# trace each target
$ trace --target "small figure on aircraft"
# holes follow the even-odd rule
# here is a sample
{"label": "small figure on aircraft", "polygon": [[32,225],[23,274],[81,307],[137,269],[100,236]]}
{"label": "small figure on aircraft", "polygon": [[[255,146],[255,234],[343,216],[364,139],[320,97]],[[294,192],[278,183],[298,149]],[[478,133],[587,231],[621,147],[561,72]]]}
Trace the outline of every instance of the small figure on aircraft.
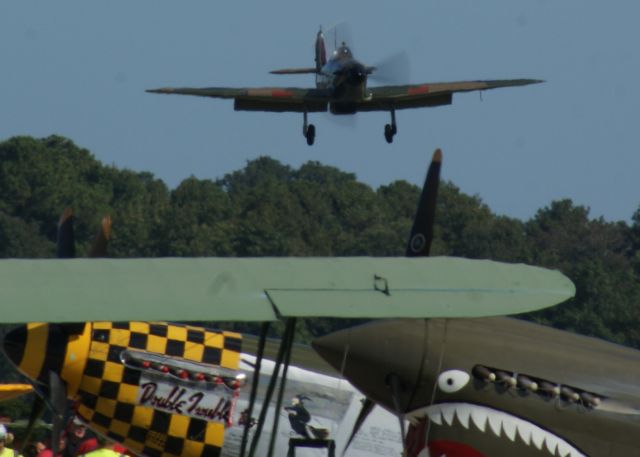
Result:
{"label": "small figure on aircraft", "polygon": [[310,398],[304,395],[297,395],[291,399],[291,406],[283,407],[288,413],[288,417],[292,430],[301,436],[308,439],[326,439],[328,436],[328,430],[324,428],[319,428],[309,425],[311,418],[311,416],[304,404],[304,400],[311,400]]}

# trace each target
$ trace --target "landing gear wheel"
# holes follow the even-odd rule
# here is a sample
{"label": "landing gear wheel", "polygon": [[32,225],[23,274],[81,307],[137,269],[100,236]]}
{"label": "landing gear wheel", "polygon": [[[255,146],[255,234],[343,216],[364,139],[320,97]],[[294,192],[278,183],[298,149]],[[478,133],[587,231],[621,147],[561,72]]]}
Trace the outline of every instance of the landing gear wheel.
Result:
{"label": "landing gear wheel", "polygon": [[384,135],[387,142],[388,143],[392,143],[393,141],[393,137],[396,135],[397,131],[396,121],[395,114],[395,110],[391,108],[390,112],[391,116],[391,123],[385,125]]}
{"label": "landing gear wheel", "polygon": [[394,133],[395,135],[394,129],[390,124],[386,124],[385,127],[384,132],[384,136],[387,142],[387,143],[391,144],[393,141]]}
{"label": "landing gear wheel", "polygon": [[306,131],[305,135],[307,142],[308,145],[310,146],[314,144],[315,136],[315,127],[313,124],[309,124]]}

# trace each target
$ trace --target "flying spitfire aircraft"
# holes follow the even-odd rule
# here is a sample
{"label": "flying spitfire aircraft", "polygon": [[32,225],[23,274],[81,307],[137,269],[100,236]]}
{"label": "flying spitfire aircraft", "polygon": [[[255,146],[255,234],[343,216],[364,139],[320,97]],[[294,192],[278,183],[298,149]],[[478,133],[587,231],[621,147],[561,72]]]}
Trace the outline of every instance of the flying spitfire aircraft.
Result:
{"label": "flying spitfire aircraft", "polygon": [[315,45],[315,66],[308,68],[294,68],[271,71],[275,74],[315,74],[316,88],[274,87],[244,88],[209,87],[205,88],[163,88],[148,90],[153,93],[178,94],[233,99],[235,110],[279,112],[303,112],[303,134],[310,146],[314,143],[316,130],[314,125],[308,123],[308,112],[329,112],[338,115],[350,115],[363,111],[388,111],[392,121],[384,126],[384,135],[387,142],[391,143],[397,132],[395,111],[401,109],[442,106],[451,104],[454,93],[486,90],[504,87],[528,85],[543,82],[539,80],[527,79],[472,81],[368,87],[367,82],[369,76],[375,76],[376,67],[366,65],[355,59],[349,47],[344,42],[327,58],[324,36],[321,29],[317,35]]}

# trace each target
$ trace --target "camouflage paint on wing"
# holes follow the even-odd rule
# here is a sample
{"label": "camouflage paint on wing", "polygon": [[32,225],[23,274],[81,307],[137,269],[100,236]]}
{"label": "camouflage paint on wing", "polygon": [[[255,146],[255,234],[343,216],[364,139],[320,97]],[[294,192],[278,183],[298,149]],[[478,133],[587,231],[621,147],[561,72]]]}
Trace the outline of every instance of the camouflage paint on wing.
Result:
{"label": "camouflage paint on wing", "polygon": [[409,85],[372,87],[368,89],[371,95],[369,99],[358,103],[358,111],[370,111],[413,108],[438,106],[452,104],[453,93],[488,90],[499,88],[529,85],[544,82],[536,79],[515,79],[510,80],[465,81],[459,82],[430,83]]}
{"label": "camouflage paint on wing", "polygon": [[326,111],[330,96],[329,92],[323,89],[313,89],[278,87],[252,88],[231,88],[211,87],[209,88],[165,88],[146,90],[150,93],[189,95],[217,98],[234,99],[234,109],[244,111],[294,112],[321,112]]}

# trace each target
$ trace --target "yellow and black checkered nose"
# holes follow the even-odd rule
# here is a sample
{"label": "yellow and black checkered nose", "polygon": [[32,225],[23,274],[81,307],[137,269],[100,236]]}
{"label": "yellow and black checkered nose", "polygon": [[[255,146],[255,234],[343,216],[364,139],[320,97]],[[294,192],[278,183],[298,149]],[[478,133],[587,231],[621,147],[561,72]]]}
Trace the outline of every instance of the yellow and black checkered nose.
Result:
{"label": "yellow and black checkered nose", "polygon": [[64,375],[65,367],[65,357],[69,348],[70,340],[77,338],[77,332],[84,332],[84,324],[75,326],[71,333],[69,326],[39,323],[31,323],[13,329],[5,335],[3,346],[6,355],[23,374],[35,381],[45,385],[49,382],[49,373],[53,371],[59,375]]}

